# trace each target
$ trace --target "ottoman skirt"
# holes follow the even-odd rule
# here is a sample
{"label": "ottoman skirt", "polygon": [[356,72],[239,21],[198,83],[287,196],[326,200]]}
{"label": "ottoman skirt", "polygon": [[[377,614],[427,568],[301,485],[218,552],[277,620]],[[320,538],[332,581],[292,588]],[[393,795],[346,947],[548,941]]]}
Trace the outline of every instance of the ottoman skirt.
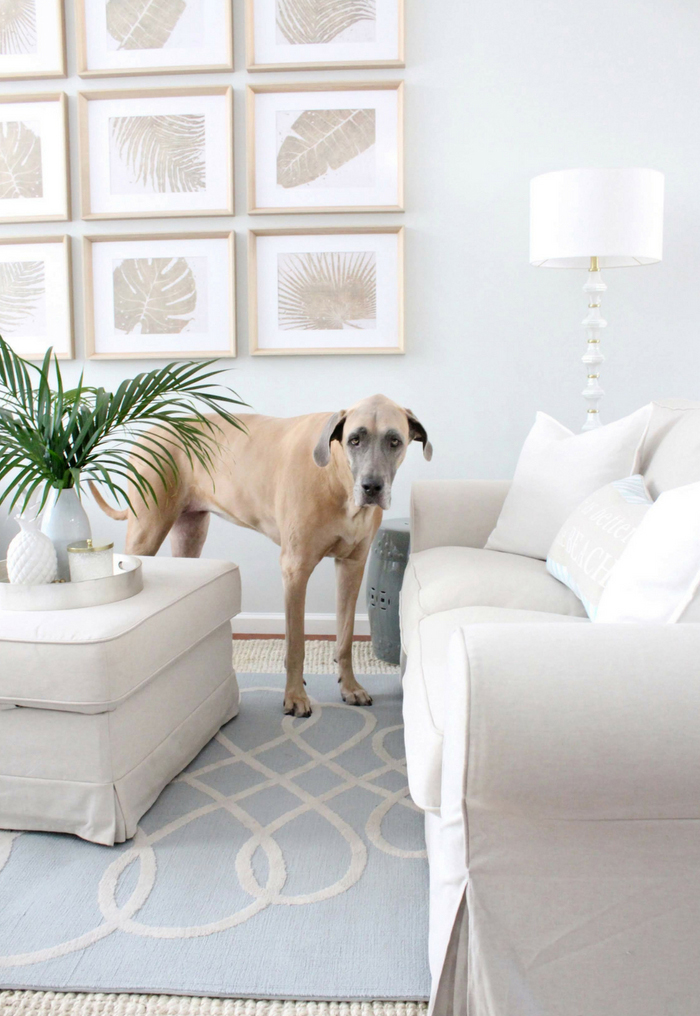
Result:
{"label": "ottoman skirt", "polygon": [[[0,829],[67,832],[109,846],[134,836],[138,821],[166,786],[238,711],[239,691],[233,667],[230,617],[239,610],[239,572],[232,566],[214,562],[187,561],[183,579],[182,562],[177,561],[169,588],[170,603],[159,605],[158,622],[162,629],[165,613],[170,611],[177,622],[184,601],[198,600],[197,565],[218,565],[221,573],[207,578],[208,595],[216,592],[216,607],[201,618],[199,639],[190,626],[187,649],[182,647],[182,626],[174,630],[171,645],[157,647],[163,658],[158,660],[144,648],[141,663],[148,664],[146,677],[139,673],[125,695],[123,683],[112,684],[108,677],[118,653],[119,632],[105,644],[110,654],[97,663],[99,698],[75,703],[85,694],[84,676],[77,668],[81,686],[78,696],[71,687],[71,674],[60,668],[54,671],[54,688],[64,686],[65,700],[27,705],[0,701]],[[168,561],[160,561],[156,567],[159,574],[168,569]],[[16,695],[18,678],[15,668],[10,682]],[[189,601],[189,619],[196,618],[194,603]],[[148,584],[148,561],[144,561],[145,590]],[[4,645],[0,639],[0,667]]]}

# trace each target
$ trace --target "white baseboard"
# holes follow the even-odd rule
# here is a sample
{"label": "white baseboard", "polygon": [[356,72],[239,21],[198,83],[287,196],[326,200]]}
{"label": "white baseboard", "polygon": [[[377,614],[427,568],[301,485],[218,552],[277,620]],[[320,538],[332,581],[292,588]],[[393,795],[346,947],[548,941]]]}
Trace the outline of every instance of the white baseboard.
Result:
{"label": "white baseboard", "polygon": [[[266,634],[285,635],[285,621],[283,613],[265,613],[243,612],[232,619],[232,629],[235,634]],[[305,632],[306,636],[321,635],[336,635],[336,614],[324,613],[306,613],[305,618]],[[355,619],[354,635],[370,635],[368,614],[356,614]]]}

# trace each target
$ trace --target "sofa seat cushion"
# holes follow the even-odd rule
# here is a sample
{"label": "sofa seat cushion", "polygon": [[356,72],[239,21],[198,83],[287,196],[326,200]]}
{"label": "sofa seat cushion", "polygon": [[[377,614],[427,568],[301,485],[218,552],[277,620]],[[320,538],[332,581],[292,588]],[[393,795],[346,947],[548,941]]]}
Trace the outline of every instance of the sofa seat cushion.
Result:
{"label": "sofa seat cushion", "polygon": [[163,558],[142,558],[144,589],[133,597],[112,604],[68,610],[25,612],[0,611],[0,646],[3,654],[0,670],[0,708],[11,705],[92,713],[114,710],[191,647],[231,619],[240,609],[240,575],[237,565],[224,561]]}
{"label": "sofa seat cushion", "polygon": [[585,607],[573,592],[548,573],[545,562],[538,559],[496,551],[465,547],[437,547],[411,555],[404,578],[401,599],[402,648],[407,651],[417,626],[422,619],[438,612],[473,606],[487,606],[540,611],[580,617],[586,617]]}
{"label": "sofa seat cushion", "polygon": [[441,611],[422,618],[417,625],[407,651],[407,663],[403,678],[403,710],[409,787],[414,802],[425,811],[437,811],[440,806],[442,748],[447,668],[447,650],[452,633],[463,625],[481,623],[589,623],[586,618],[555,613],[488,606],[475,606]]}

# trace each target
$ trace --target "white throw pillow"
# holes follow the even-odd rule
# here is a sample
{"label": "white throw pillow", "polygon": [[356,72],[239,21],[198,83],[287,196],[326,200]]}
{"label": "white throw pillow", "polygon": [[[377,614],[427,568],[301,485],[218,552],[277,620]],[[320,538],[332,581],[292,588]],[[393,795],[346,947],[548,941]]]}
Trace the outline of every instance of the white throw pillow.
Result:
{"label": "white throw pillow", "polygon": [[606,584],[614,567],[653,504],[640,474],[609,484],[587,497],[566,520],[550,548],[547,558],[547,571],[571,589],[583,604],[589,617],[594,619]]}
{"label": "white throw pillow", "polygon": [[700,621],[700,599],[697,595],[700,584],[700,483],[695,483],[662,493],[644,518],[613,569],[602,595],[595,618],[596,622],[608,623],[623,622],[655,622]]}
{"label": "white throw pillow", "polygon": [[653,408],[650,404],[627,417],[593,430],[575,434],[546,414],[539,412],[521,451],[514,478],[496,525],[487,542],[486,549],[509,552],[544,560],[556,535],[571,512],[590,494],[615,480],[638,472],[639,454]]}

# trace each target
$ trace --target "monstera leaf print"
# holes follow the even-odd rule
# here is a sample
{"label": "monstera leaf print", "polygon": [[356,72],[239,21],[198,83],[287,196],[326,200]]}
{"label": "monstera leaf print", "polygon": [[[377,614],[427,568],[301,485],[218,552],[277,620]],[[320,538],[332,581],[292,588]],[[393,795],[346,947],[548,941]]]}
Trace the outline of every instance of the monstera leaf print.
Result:
{"label": "monstera leaf print", "polygon": [[0,51],[3,55],[32,53],[36,51],[37,40],[36,33],[36,0],[0,0]]}
{"label": "monstera leaf print", "polygon": [[156,49],[164,47],[187,6],[185,0],[108,0],[106,7],[107,27],[109,33],[119,44],[119,49]]}
{"label": "monstera leaf print", "polygon": [[309,110],[302,112],[292,125],[290,134],[284,138],[277,155],[277,183],[284,188],[293,188],[316,180],[330,169],[338,169],[375,144],[375,109],[358,109],[353,110]]}
{"label": "monstera leaf print", "polygon": [[6,121],[0,124],[0,198],[39,198],[43,196],[43,192],[40,137],[25,123],[20,121]]}
{"label": "monstera leaf print", "polygon": [[44,277],[45,279],[44,262],[40,261],[0,262],[0,331],[6,334],[14,332],[20,324],[35,313],[45,292]]}
{"label": "monstera leaf print", "polygon": [[335,38],[361,20],[374,20],[376,16],[376,0],[277,0],[277,25],[290,44],[320,44],[332,42]]}
{"label": "monstera leaf print", "polygon": [[117,148],[119,158],[129,166],[138,181],[159,193],[200,191],[205,189],[205,117],[201,115],[162,115],[158,116],[137,116],[112,118],[111,123],[113,141]]}
{"label": "monstera leaf print", "polygon": [[125,259],[113,270],[114,322],[116,329],[127,333],[136,332],[143,334],[178,334],[190,323],[197,301],[197,290],[195,277],[185,258],[147,258]]}
{"label": "monstera leaf print", "polygon": [[307,330],[357,328],[372,328],[376,319],[376,255],[372,252],[322,252],[278,255],[278,312],[279,328],[286,330]]}

